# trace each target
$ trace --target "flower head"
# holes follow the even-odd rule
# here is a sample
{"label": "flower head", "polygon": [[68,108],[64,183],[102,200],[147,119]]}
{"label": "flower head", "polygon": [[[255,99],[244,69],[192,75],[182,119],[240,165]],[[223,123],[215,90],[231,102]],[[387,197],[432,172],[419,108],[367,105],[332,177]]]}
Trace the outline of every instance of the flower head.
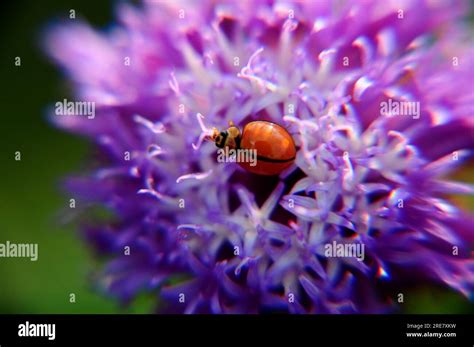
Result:
{"label": "flower head", "polygon": [[[123,4],[118,8],[119,24],[100,34],[84,24],[62,24],[50,31],[46,42],[49,54],[63,67],[74,85],[77,99],[96,103],[96,118],[53,117],[61,127],[89,137],[99,149],[98,168],[86,175],[68,179],[68,189],[84,202],[109,208],[116,218],[108,223],[84,223],[83,230],[88,242],[111,259],[104,269],[102,280],[108,291],[126,302],[143,290],[159,293],[160,312],[248,313],[277,310],[299,313],[387,312],[395,308],[395,298],[380,290],[381,282],[395,285],[411,279],[437,281],[470,297],[474,289],[474,262],[469,251],[474,241],[473,216],[448,200],[451,194],[473,194],[474,186],[449,180],[448,175],[473,155],[474,144],[473,99],[474,49],[459,18],[466,9],[463,2],[411,1],[257,1],[149,2],[138,8]],[[203,140],[211,127],[224,128],[230,120],[243,127],[248,121],[264,119],[286,126],[298,147],[295,164],[279,176],[264,177],[248,173],[236,164],[216,162],[214,145]]]}

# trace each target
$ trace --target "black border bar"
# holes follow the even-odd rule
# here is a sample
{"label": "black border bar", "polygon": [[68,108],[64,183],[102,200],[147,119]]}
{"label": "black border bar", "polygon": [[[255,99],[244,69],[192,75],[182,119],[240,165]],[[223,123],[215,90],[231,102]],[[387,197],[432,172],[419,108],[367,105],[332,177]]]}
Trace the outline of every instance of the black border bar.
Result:
{"label": "black border bar", "polygon": [[[353,345],[402,346],[474,346],[474,315],[303,315],[299,316],[281,315],[117,315],[14,315],[0,315],[0,347],[23,346],[46,346],[97,345],[102,343],[106,346],[130,344],[131,346],[166,345],[175,344],[180,346],[187,342],[193,346],[213,344],[225,346],[232,342],[250,346],[262,343],[267,346],[273,341],[280,346],[284,338],[293,346],[303,342],[311,346],[338,346],[343,342]],[[55,340],[50,340],[46,337],[18,337],[19,325],[27,322],[37,324],[55,324]],[[406,335],[413,332],[426,333],[455,333],[456,337],[415,337]]]}

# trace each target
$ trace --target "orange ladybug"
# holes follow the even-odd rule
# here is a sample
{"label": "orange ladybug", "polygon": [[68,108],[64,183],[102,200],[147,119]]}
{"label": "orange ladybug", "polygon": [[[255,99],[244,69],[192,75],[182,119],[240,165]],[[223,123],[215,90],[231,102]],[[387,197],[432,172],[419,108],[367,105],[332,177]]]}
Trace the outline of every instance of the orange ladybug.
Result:
{"label": "orange ladybug", "polygon": [[220,132],[214,127],[209,139],[214,142],[218,148],[240,149],[255,150],[257,155],[255,165],[248,162],[239,162],[240,166],[253,173],[264,175],[277,175],[287,168],[294,162],[296,154],[296,147],[293,139],[286,129],[275,123],[261,120],[259,121],[253,121],[245,125],[242,132],[231,121],[227,130]]}

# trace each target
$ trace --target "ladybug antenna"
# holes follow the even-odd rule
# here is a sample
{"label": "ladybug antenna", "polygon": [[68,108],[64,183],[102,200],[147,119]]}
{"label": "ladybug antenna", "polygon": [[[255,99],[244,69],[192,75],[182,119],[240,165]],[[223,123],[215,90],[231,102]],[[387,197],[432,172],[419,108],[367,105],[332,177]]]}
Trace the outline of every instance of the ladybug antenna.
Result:
{"label": "ladybug antenna", "polygon": [[201,146],[204,141],[204,140],[211,141],[215,141],[216,136],[220,133],[219,132],[216,127],[211,129],[207,128],[203,121],[204,117],[201,113],[197,113],[196,116],[197,119],[201,129],[201,133],[196,144],[193,143],[192,146],[194,150],[198,150]]}

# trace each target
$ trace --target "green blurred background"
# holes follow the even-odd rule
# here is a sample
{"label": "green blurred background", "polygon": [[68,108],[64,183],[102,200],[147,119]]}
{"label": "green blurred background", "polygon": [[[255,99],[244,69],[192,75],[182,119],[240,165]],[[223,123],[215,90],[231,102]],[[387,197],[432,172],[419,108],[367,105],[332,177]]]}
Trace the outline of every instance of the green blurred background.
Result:
{"label": "green blurred background", "polygon": [[[0,144],[1,152],[0,231],[0,242],[39,243],[39,258],[36,262],[19,258],[0,258],[0,313],[91,313],[146,312],[152,308],[151,303],[140,299],[127,309],[121,308],[112,300],[94,290],[90,277],[91,271],[98,267],[87,247],[82,243],[73,227],[59,223],[61,211],[67,208],[70,199],[59,188],[60,178],[81,169],[81,162],[85,162],[88,145],[84,140],[57,130],[48,123],[45,107],[68,96],[64,82],[56,68],[50,64],[41,51],[40,36],[43,29],[54,19],[67,18],[70,9],[76,9],[76,18],[82,16],[95,26],[103,27],[113,19],[112,3],[108,1],[87,2],[79,0],[13,1],[2,2],[0,27],[1,53],[0,75],[2,88],[0,94],[2,115]],[[14,61],[16,56],[21,57],[21,67],[15,67]],[[21,161],[14,161],[15,151],[21,151]],[[69,303],[69,293],[75,293],[76,303]]]}
{"label": "green blurred background", "polygon": [[[0,77],[2,86],[0,95],[2,116],[0,144],[1,151],[0,230],[0,242],[39,243],[39,259],[35,262],[19,258],[0,258],[0,313],[138,313],[151,311],[153,307],[153,296],[144,296],[138,299],[128,308],[119,307],[116,302],[95,290],[90,279],[90,273],[100,265],[93,258],[88,247],[81,242],[73,226],[59,224],[61,211],[67,208],[70,199],[59,190],[59,181],[66,175],[80,170],[87,157],[88,145],[84,140],[55,129],[48,123],[45,113],[46,106],[70,96],[58,70],[47,61],[40,48],[40,33],[51,20],[67,17],[70,9],[75,9],[77,17],[82,17],[98,28],[103,28],[113,21],[113,3],[109,1],[50,0],[46,1],[9,1],[0,5],[1,13],[0,29],[1,51]],[[410,289],[405,296],[404,312],[439,313],[474,312],[473,305],[458,295],[446,289],[430,287]],[[21,67],[16,67],[13,62],[16,56],[21,56]],[[14,161],[15,151],[21,151],[21,161]],[[470,181],[470,173],[460,173],[464,181]],[[68,297],[73,292],[77,301],[71,304]],[[461,200],[461,203],[473,206],[473,201]]]}

